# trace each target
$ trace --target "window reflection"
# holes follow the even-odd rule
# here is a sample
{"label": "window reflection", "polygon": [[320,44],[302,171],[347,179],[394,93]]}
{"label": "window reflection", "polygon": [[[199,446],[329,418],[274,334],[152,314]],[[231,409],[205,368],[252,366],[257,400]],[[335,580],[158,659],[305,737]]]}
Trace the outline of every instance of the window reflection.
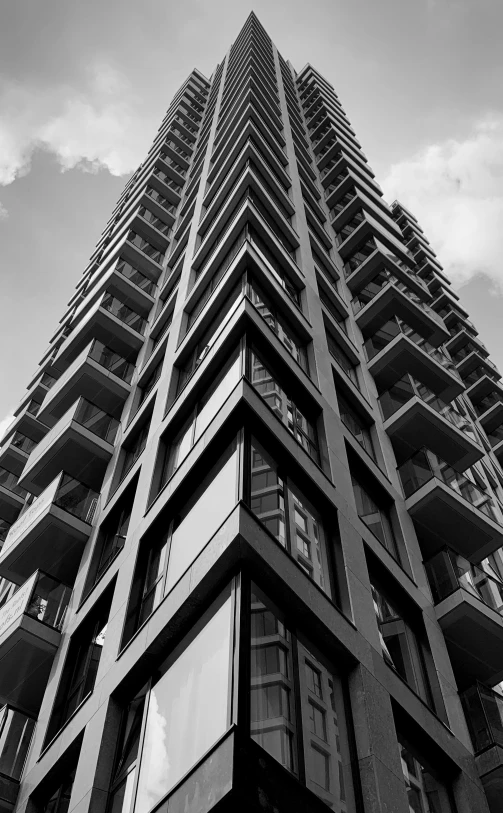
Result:
{"label": "window reflection", "polygon": [[229,722],[230,652],[231,640],[232,607],[230,594],[202,629],[168,669],[152,689],[149,697],[135,808],[135,813],[147,813],[183,776],[203,755],[227,729]]}
{"label": "window reflection", "polygon": [[251,509],[283,547],[285,547],[310,578],[318,584],[328,595],[332,595],[330,582],[328,556],[323,526],[318,515],[301,493],[290,481],[286,482],[279,472],[277,464],[256,440],[252,438],[251,449],[251,468],[249,504]]}
{"label": "window reflection", "polygon": [[428,768],[423,765],[408,749],[399,737],[399,749],[402,768],[406,789],[409,808],[410,813],[452,813],[452,807],[449,800],[449,793],[445,785],[438,781]]}

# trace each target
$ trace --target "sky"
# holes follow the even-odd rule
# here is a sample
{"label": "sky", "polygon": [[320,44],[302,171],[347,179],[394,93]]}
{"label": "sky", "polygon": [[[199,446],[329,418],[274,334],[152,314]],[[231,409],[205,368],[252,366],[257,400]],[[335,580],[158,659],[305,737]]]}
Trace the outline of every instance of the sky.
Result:
{"label": "sky", "polygon": [[501,44],[503,5],[500,0],[269,0],[255,2],[214,0],[141,0],[0,0],[0,374],[0,437],[34,373],[128,177],[144,157],[174,93],[195,66],[209,77],[253,9],[285,58],[299,71],[308,61],[332,82],[389,202],[398,198],[415,213],[498,366],[503,370],[503,93],[503,51]]}

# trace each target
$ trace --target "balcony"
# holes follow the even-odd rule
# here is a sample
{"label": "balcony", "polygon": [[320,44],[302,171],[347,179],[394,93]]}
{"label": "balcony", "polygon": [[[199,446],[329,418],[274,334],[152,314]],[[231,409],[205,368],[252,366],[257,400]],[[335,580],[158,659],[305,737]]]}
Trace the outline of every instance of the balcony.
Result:
{"label": "balcony", "polygon": [[47,684],[52,663],[60,642],[60,635],[71,593],[70,588],[43,572],[37,570],[0,609],[0,659],[2,666],[0,673],[0,703],[14,705],[28,714],[37,716]]}
{"label": "balcony", "polygon": [[490,813],[501,813],[501,801],[503,797],[503,697],[488,687],[478,683],[465,691],[461,697],[467,723],[476,757],[476,764],[488,802]]}
{"label": "balcony", "polygon": [[18,476],[0,466],[0,519],[4,520],[9,523],[14,522],[23,506],[27,495],[27,491],[18,485]]}
{"label": "balcony", "polygon": [[352,305],[358,326],[366,334],[373,333],[387,321],[394,316],[398,316],[408,324],[427,338],[430,342],[436,346],[444,342],[448,334],[441,318],[408,286],[385,268],[353,298]]}
{"label": "balcony", "polygon": [[501,465],[503,465],[503,425],[501,424],[492,429],[490,432],[486,430],[487,436],[491,445],[493,453],[494,453]]}
{"label": "balcony", "polygon": [[497,376],[483,368],[478,368],[468,375],[464,382],[466,389],[466,393],[470,398],[473,403],[477,403],[492,391],[501,385],[500,384]]}
{"label": "balcony", "polygon": [[380,396],[379,401],[384,420],[384,428],[392,440],[398,463],[410,456],[411,449],[429,448],[456,468],[463,471],[484,456],[484,451],[479,443],[471,422],[452,406],[441,399],[427,387],[414,379],[410,375],[406,375]]}
{"label": "balcony", "polygon": [[20,480],[21,485],[38,496],[62,470],[96,490],[99,490],[108,464],[113,454],[113,445],[119,423],[116,419],[85,399],[81,397],[62,417],[38,445],[30,457]]}
{"label": "balcony", "polygon": [[36,568],[43,568],[67,584],[73,584],[84,546],[90,534],[92,522],[98,499],[98,494],[79,481],[62,472],[11,526],[7,534],[0,553],[0,576],[21,585]]}
{"label": "balcony", "polygon": [[36,721],[31,717],[12,707],[5,705],[0,711],[0,813],[9,813],[13,810],[18,797],[19,784],[31,741]]}
{"label": "balcony", "polygon": [[441,348],[435,348],[421,335],[400,319],[395,316],[365,341],[364,345],[369,363],[368,368],[381,391],[388,389],[407,373],[423,383],[436,394],[443,397],[448,402],[463,391],[463,384],[452,362]]}
{"label": "balcony", "polygon": [[480,422],[484,429],[488,432],[503,423],[503,390],[494,388],[491,392],[480,399],[479,401],[474,403],[474,407]]}
{"label": "balcony", "polygon": [[58,354],[54,361],[54,365],[60,372],[64,372],[67,368],[89,343],[92,339],[96,339],[104,344],[107,348],[125,358],[129,358],[133,354],[137,353],[143,344],[146,325],[146,319],[139,313],[111,294],[107,292],[87,313],[77,327],[62,345]]}
{"label": "balcony", "polygon": [[387,270],[419,297],[423,300],[428,301],[429,295],[424,283],[418,278],[407,264],[389,249],[379,240],[372,237],[352,255],[350,259],[345,265],[345,271],[346,283],[351,291],[355,294],[374,280],[380,271]]}
{"label": "balcony", "polygon": [[123,405],[131,390],[130,385],[135,368],[134,364],[95,339],[84,350],[60,378],[43,403],[39,414],[48,427],[52,427],[80,396],[92,401],[96,406],[115,417],[119,417]]}
{"label": "balcony", "polygon": [[462,689],[478,680],[494,684],[503,679],[503,581],[488,561],[483,562],[481,566],[476,566],[452,550],[446,549],[435,555],[425,565],[436,608],[436,616],[445,636],[458,687]]}
{"label": "balcony", "polygon": [[490,496],[477,486],[464,474],[459,473],[429,450],[424,447],[398,467],[407,508],[413,520],[424,555],[429,556],[447,545],[473,562],[479,562],[503,545],[503,529],[500,515]]}
{"label": "balcony", "polygon": [[4,468],[19,476],[25,465],[30,453],[38,443],[30,438],[19,432],[15,432],[0,448],[0,467]]}

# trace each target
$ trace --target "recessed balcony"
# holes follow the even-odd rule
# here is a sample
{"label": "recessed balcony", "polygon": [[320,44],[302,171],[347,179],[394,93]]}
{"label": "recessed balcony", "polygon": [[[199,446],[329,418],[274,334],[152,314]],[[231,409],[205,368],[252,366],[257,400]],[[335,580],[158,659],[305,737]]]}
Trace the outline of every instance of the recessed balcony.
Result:
{"label": "recessed balcony", "polygon": [[397,316],[423,335],[435,346],[444,342],[448,334],[441,319],[417,294],[410,290],[409,286],[399,280],[387,270],[384,270],[352,299],[352,305],[357,323],[364,334],[372,334],[393,316]]}
{"label": "recessed balcony", "polygon": [[98,494],[87,486],[62,471],[55,479],[9,528],[0,553],[0,576],[21,585],[36,568],[43,568],[67,584],[73,584],[84,546],[90,534],[92,522],[98,500]]}
{"label": "recessed balcony", "polygon": [[10,524],[15,521],[24,504],[27,495],[27,491],[18,485],[18,477],[9,470],[0,467],[0,519],[4,520]]}
{"label": "recessed balcony", "polygon": [[8,438],[0,448],[0,467],[4,468],[19,476],[25,465],[30,453],[38,443],[20,432],[15,432],[12,436]]}
{"label": "recessed balcony", "polygon": [[35,718],[28,715],[10,706],[6,705],[0,709],[0,813],[11,813],[14,809],[18,794],[20,781],[36,722]]}
{"label": "recessed balcony", "polygon": [[428,449],[421,449],[397,468],[406,500],[406,506],[413,520],[424,555],[429,556],[447,545],[473,562],[479,562],[503,545],[503,533],[502,518],[491,497],[469,479],[465,474],[461,474]]}
{"label": "recessed balcony", "polygon": [[384,420],[384,428],[392,441],[398,463],[410,456],[411,450],[426,447],[430,449],[459,470],[464,470],[483,457],[484,451],[479,443],[471,422],[452,406],[441,399],[427,387],[414,379],[410,375],[406,375],[380,396],[379,401]]}
{"label": "recessed balcony", "polygon": [[67,368],[93,339],[100,341],[108,348],[124,358],[129,358],[132,354],[137,353],[143,344],[145,330],[147,322],[143,315],[139,313],[111,294],[105,293],[101,299],[91,308],[69,337],[65,341],[54,361],[54,365],[60,372],[64,372]]}
{"label": "recessed balcony", "polygon": [[113,445],[119,423],[115,418],[88,401],[81,398],[68,410],[38,445],[31,455],[20,480],[22,486],[38,496],[62,470],[96,490],[99,490],[108,464],[113,454]]}
{"label": "recessed balcony", "polygon": [[11,704],[28,714],[37,715],[47,684],[52,663],[60,642],[60,635],[71,593],[70,588],[43,572],[37,570],[0,609],[0,702],[4,704]]}
{"label": "recessed balcony", "polygon": [[92,401],[95,405],[114,417],[119,417],[124,403],[131,391],[130,385],[135,368],[134,364],[112,350],[95,338],[75,360],[57,382],[42,405],[39,413],[44,422],[51,427],[56,423],[80,396]]}
{"label": "recessed balcony", "polygon": [[388,389],[407,373],[423,383],[437,395],[441,396],[446,401],[450,401],[463,391],[463,384],[453,364],[441,348],[435,348],[418,333],[397,317],[388,322],[370,337],[366,339],[364,346],[369,360],[368,369],[373,376],[380,392]]}
{"label": "recessed balcony", "polygon": [[487,561],[481,566],[476,566],[452,550],[446,549],[435,555],[425,565],[436,608],[436,615],[445,637],[458,688],[462,689],[477,680],[495,684],[503,679],[503,583],[494,569]]}
{"label": "recessed balcony", "polygon": [[503,696],[481,683],[477,683],[462,694],[461,698],[475,754],[476,765],[486,796],[489,807],[490,813],[501,813],[501,801],[503,797]]}

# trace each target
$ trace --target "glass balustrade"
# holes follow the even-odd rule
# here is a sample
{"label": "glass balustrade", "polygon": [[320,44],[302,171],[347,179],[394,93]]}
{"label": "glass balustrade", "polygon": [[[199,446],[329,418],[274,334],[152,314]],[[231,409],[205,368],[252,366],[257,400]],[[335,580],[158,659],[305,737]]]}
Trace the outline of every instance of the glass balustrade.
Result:
{"label": "glass balustrade", "polygon": [[503,697],[498,693],[482,684],[478,683],[464,692],[461,696],[462,703],[475,752],[480,752],[494,745],[503,746]]}
{"label": "glass balustrade", "polygon": [[418,346],[429,356],[433,358],[443,367],[449,370],[457,379],[461,380],[459,375],[453,363],[446,353],[440,348],[436,348],[415,330],[409,326],[398,317],[394,317],[382,326],[373,336],[368,338],[364,344],[368,360],[370,361],[401,333],[406,336]]}
{"label": "glass balustrade", "polygon": [[466,475],[458,472],[428,449],[422,448],[401,465],[398,470],[405,497],[409,497],[424,485],[433,479],[436,479],[443,483],[474,507],[486,514],[492,521],[501,522],[491,497],[474,484]]}
{"label": "glass balustrade", "polygon": [[427,387],[407,374],[390,388],[379,396],[379,401],[382,413],[385,421],[391,416],[414,396],[418,397],[457,428],[469,436],[471,440],[478,443],[477,436],[469,420],[456,410],[452,405],[445,402]]}
{"label": "glass balustrade", "polygon": [[53,386],[56,380],[55,378],[46,372],[43,373],[40,383],[49,389]]}
{"label": "glass balustrade", "polygon": [[158,204],[169,213],[176,217],[177,207],[172,204],[169,200],[156,190],[151,187],[147,187],[146,194],[154,201]]}
{"label": "glass balustrade", "polygon": [[498,381],[498,377],[481,365],[479,365],[467,375],[463,378],[465,385],[467,388],[478,382],[481,378],[485,376],[492,380],[496,382]]}
{"label": "glass balustrade", "polygon": [[496,391],[492,391],[490,394],[482,398],[478,403],[474,404],[475,411],[479,417],[492,407],[497,404],[503,404],[503,395]]}
{"label": "glass balustrade", "polygon": [[108,443],[113,443],[116,435],[119,424],[118,420],[85,399],[81,398],[72,419]]}
{"label": "glass balustrade", "polygon": [[355,315],[386,288],[391,285],[395,287],[417,306],[431,317],[436,319],[436,314],[428,305],[421,300],[419,296],[408,288],[407,285],[387,270],[383,269],[375,278],[362,289],[358,293],[352,300],[352,307]]}
{"label": "glass balustrade", "polygon": [[39,570],[25,610],[25,614],[60,631],[63,625],[71,594],[71,588]]}
{"label": "glass balustrade", "polygon": [[117,264],[115,270],[123,276],[130,280],[135,285],[149,295],[153,295],[156,288],[156,284],[128,262],[121,258]]}
{"label": "glass balustrade", "polygon": [[31,717],[7,705],[0,709],[0,776],[19,781],[23,770],[34,729],[36,721]]}
{"label": "glass balustrade", "polygon": [[28,454],[30,453],[33,448],[37,445],[36,441],[35,441],[30,438],[19,432],[16,432],[7,444]]}
{"label": "glass balustrade", "polygon": [[169,237],[171,233],[171,229],[169,225],[165,224],[163,220],[158,217],[144,206],[140,206],[138,213],[140,216],[158,231],[165,235],[167,237]]}
{"label": "glass balustrade", "polygon": [[145,239],[135,232],[131,230],[128,235],[127,240],[134,245],[144,254],[156,262],[161,264],[164,257],[164,252],[160,251],[149,243],[149,241]]}
{"label": "glass balustrade", "polygon": [[130,384],[135,369],[135,365],[127,360],[117,353],[109,348],[97,339],[95,339],[92,344],[88,357],[92,359],[114,375]]}
{"label": "glass balustrade", "polygon": [[435,604],[439,602],[459,589],[466,591],[499,614],[503,616],[503,581],[487,559],[479,565],[474,565],[451,549],[444,549],[424,564],[426,569]]}
{"label": "glass balustrade", "polygon": [[493,448],[500,443],[503,439],[503,425],[500,425],[491,431],[487,433],[487,436],[491,445]]}
{"label": "glass balustrade", "polygon": [[40,404],[33,400],[31,400],[28,404],[26,410],[27,412],[35,417],[36,417],[40,409]]}
{"label": "glass balustrade", "polygon": [[99,494],[78,480],[63,472],[60,476],[60,479],[53,500],[53,504],[57,506],[85,522],[91,525],[97,505]]}
{"label": "glass balustrade", "polygon": [[111,294],[106,294],[102,300],[101,307],[106,310],[136,332],[143,336],[146,326],[146,320],[140,315]]}
{"label": "glass balustrade", "polygon": [[25,498],[28,492],[24,489],[18,486],[18,477],[11,472],[0,466],[0,486],[23,498]]}

